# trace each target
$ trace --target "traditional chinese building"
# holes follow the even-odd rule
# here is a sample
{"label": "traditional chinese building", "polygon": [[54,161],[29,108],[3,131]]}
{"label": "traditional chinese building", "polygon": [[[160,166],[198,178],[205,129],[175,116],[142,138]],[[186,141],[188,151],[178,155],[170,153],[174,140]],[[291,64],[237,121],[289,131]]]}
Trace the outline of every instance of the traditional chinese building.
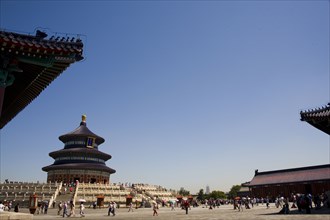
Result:
{"label": "traditional chinese building", "polygon": [[86,117],[83,114],[81,124],[73,131],[60,136],[59,138],[64,144],[64,149],[49,153],[49,156],[53,158],[55,161],[52,165],[44,167],[41,169],[48,173],[47,181],[52,181],[74,182],[76,181],[88,183],[104,183],[102,184],[110,183],[110,175],[116,172],[115,170],[106,166],[105,162],[111,158],[111,155],[99,151],[99,147],[105,140],[101,137],[95,134],[89,130],[86,124]]}
{"label": "traditional chinese building", "polygon": [[28,105],[50,84],[65,70],[72,64],[83,59],[83,43],[77,36],[73,37],[55,35],[48,37],[48,34],[39,30],[33,35],[29,34],[23,34],[5,31],[0,29],[0,130],[21,111]]}
{"label": "traditional chinese building", "polygon": [[[263,197],[269,196],[274,198],[280,195],[285,197],[290,196],[291,193],[310,193],[316,195],[330,190],[330,164],[314,166],[280,170],[261,172],[256,171],[254,176],[249,185],[250,192],[252,196]],[[300,112],[301,120],[306,122],[329,135],[330,135],[330,102],[328,105],[317,109],[309,110]]]}
{"label": "traditional chinese building", "polygon": [[330,163],[325,165],[321,165],[281,170],[277,170],[264,172],[258,172],[258,170],[255,171],[255,175],[249,184],[250,191],[252,196],[260,197],[264,197],[269,196],[270,198],[274,198],[280,195],[286,197],[290,197],[291,193],[310,193],[314,195],[323,193],[330,190]]}

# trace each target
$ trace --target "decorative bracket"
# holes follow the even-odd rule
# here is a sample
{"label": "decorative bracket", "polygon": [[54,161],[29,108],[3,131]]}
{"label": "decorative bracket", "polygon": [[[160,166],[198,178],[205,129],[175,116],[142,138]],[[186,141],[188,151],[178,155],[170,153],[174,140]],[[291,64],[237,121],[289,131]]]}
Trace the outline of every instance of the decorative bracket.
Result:
{"label": "decorative bracket", "polygon": [[7,70],[1,69],[0,70],[0,88],[6,88],[8,86],[12,85],[15,79],[14,75],[9,72],[12,72]]}
{"label": "decorative bracket", "polygon": [[30,64],[39,65],[45,67],[51,67],[53,64],[55,60],[54,57],[44,58],[27,57],[25,57],[21,56],[23,57],[18,57],[17,59],[22,62]]}

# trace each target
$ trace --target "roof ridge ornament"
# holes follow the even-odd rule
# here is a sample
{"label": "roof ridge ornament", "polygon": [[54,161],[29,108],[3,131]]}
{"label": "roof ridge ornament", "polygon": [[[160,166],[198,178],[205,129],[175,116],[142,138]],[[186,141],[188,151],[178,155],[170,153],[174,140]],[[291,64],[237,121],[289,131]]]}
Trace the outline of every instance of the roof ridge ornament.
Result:
{"label": "roof ridge ornament", "polygon": [[80,124],[81,125],[85,125],[86,127],[86,119],[87,117],[84,113],[82,116],[82,120]]}

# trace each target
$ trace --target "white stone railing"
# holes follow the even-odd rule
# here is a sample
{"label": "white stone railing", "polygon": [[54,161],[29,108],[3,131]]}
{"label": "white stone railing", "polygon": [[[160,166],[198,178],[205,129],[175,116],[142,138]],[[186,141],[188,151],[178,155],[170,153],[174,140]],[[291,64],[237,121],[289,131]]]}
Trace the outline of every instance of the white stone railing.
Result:
{"label": "white stone railing", "polygon": [[49,207],[52,207],[53,202],[57,199],[56,198],[58,195],[62,187],[62,182],[59,183],[61,184],[57,184],[57,181],[55,185],[57,186],[57,187],[53,195],[54,196],[51,196],[49,203]]}
{"label": "white stone railing", "polygon": [[78,181],[76,183],[75,190],[72,200],[73,200],[73,204],[75,204],[78,192],[79,188],[80,185]]}

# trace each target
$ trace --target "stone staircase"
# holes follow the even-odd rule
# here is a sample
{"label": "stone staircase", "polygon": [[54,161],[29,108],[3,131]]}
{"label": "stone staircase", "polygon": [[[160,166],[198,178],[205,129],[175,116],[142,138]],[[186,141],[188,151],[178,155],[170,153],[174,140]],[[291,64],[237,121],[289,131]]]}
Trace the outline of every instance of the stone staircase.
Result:
{"label": "stone staircase", "polygon": [[[57,205],[60,201],[65,202],[69,202],[69,201],[73,200],[74,194],[74,190],[72,193],[68,192],[65,194],[58,195],[56,198],[56,203]],[[56,206],[55,208],[57,208]]]}

